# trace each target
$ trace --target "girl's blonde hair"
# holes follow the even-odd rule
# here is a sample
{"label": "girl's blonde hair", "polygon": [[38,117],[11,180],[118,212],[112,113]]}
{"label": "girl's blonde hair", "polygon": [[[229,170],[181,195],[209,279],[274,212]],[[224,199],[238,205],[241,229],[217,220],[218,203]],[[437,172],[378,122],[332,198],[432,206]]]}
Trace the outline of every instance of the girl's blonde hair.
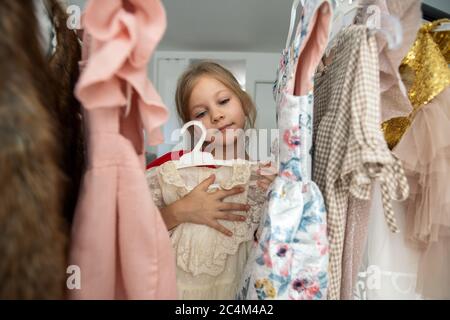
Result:
{"label": "girl's blonde hair", "polygon": [[183,74],[178,81],[176,93],[176,105],[178,114],[183,123],[190,121],[189,108],[189,102],[192,92],[200,77],[205,76],[209,76],[214,78],[219,81],[235,94],[241,102],[246,119],[247,126],[253,128],[255,123],[256,115],[256,108],[251,98],[240,86],[238,82],[231,72],[218,64],[210,61],[203,61],[188,68]]}

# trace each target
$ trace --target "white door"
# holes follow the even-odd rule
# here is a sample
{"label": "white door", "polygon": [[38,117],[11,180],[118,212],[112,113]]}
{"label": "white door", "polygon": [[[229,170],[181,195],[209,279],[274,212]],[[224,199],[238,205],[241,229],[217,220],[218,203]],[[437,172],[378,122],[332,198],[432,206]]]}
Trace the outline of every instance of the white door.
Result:
{"label": "white door", "polygon": [[156,61],[157,74],[156,87],[161,97],[169,112],[169,118],[163,127],[164,139],[164,143],[158,146],[156,152],[158,157],[170,151],[177,145],[179,141],[175,135],[180,126],[179,118],[176,110],[175,97],[177,81],[187,67],[189,62],[188,59],[160,58]]}

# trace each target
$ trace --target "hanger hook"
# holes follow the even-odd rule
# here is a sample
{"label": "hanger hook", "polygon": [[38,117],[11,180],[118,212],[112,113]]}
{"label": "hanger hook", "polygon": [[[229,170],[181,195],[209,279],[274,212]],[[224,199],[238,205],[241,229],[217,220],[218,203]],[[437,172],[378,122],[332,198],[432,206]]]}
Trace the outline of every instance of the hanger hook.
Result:
{"label": "hanger hook", "polygon": [[180,135],[184,135],[188,128],[192,126],[197,127],[201,129],[201,136],[199,140],[196,144],[193,149],[193,152],[196,152],[201,151],[201,148],[206,140],[206,136],[207,134],[206,129],[203,124],[202,122],[195,120],[188,122],[181,128]]}

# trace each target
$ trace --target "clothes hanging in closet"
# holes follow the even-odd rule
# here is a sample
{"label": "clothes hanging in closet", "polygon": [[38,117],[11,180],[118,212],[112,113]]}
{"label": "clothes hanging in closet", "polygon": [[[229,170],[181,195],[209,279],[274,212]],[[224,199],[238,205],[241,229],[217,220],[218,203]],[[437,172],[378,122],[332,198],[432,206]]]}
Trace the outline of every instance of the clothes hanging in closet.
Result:
{"label": "clothes hanging in closet", "polygon": [[314,126],[315,140],[313,179],[323,191],[327,210],[328,237],[330,242],[330,271],[329,299],[339,299],[342,274],[342,259],[347,213],[355,209],[348,206],[350,197],[361,200],[370,200],[372,182],[377,180],[381,181],[386,221],[393,232],[398,232],[391,204],[391,199],[404,200],[408,195],[408,186],[400,162],[389,151],[380,129],[378,48],[374,37],[365,26],[352,25],[340,31],[336,37],[332,62],[315,76],[315,113]]}
{"label": "clothes hanging in closet", "polygon": [[[419,0],[392,1],[380,0],[361,0],[362,7],[357,14],[357,24],[367,24],[368,7],[374,5],[380,10],[380,14],[396,16],[400,21],[403,32],[401,48],[389,49],[387,41],[384,35],[380,33],[376,33],[375,37],[377,41],[380,77],[380,90],[381,96],[380,100],[381,116],[382,121],[400,115],[404,115],[412,111],[412,106],[408,98],[406,89],[402,81],[398,70],[402,60],[415,40],[415,35],[420,27],[421,9]],[[359,200],[349,196],[349,209],[347,215],[342,262],[341,299],[346,300],[352,300],[365,250],[369,229],[369,213],[371,205],[378,193],[374,193],[370,200]],[[383,207],[379,206],[379,210],[376,214],[382,213]],[[396,212],[397,218],[405,211]]]}
{"label": "clothes hanging in closet", "polygon": [[[68,229],[63,218],[67,217],[69,222],[74,210],[83,161],[79,107],[72,90],[78,74],[77,70],[80,52],[78,40],[74,32],[65,28],[66,16],[64,10],[57,1],[1,1],[0,6],[0,29],[3,35],[0,40],[0,68],[2,76],[0,80],[0,182],[0,254],[2,261],[0,265],[0,299],[63,299],[66,281]],[[54,48],[49,40],[52,26],[59,41]]]}
{"label": "clothes hanging in closet", "polygon": [[83,171],[85,167],[85,140],[81,106],[74,93],[74,89],[79,77],[79,67],[78,63],[81,58],[81,48],[79,43],[79,39],[74,30],[71,30],[66,27],[67,16],[64,10],[56,0],[47,1],[50,13],[53,17],[53,22],[54,29],[52,33],[51,47],[49,59],[50,69],[51,73],[55,80],[56,107],[52,112],[53,117],[56,118],[58,137],[58,142],[61,146],[62,150],[60,165],[65,175],[64,180],[65,197],[63,201],[63,213],[69,226],[71,225],[77,202]]}
{"label": "clothes hanging in closet", "polygon": [[293,43],[283,51],[278,73],[278,81],[273,89],[277,105],[279,137],[279,174],[269,188],[267,204],[264,211],[257,242],[250,256],[241,284],[237,299],[289,299],[298,300],[327,299],[328,244],[326,230],[326,214],[323,200],[320,190],[311,179],[311,164],[313,101],[313,86],[312,77],[325,49],[327,44],[332,14],[332,7],[330,1],[306,1]]}
{"label": "clothes hanging in closet", "polygon": [[178,296],[180,299],[223,300],[233,299],[254,238],[254,233],[260,222],[261,209],[265,202],[265,193],[257,187],[256,182],[259,178],[256,172],[258,165],[252,165],[247,161],[228,167],[209,168],[205,167],[191,167],[178,169],[173,161],[169,161],[147,172],[147,180],[156,205],[160,208],[169,205],[185,196],[199,184],[214,173],[216,177],[215,184],[208,190],[229,190],[238,186],[245,187],[245,192],[225,198],[224,202],[242,203],[250,205],[250,210],[246,212],[231,212],[237,215],[246,215],[246,222],[234,222],[222,220],[218,222],[232,232],[233,236],[229,237],[208,226],[189,223],[181,224],[171,231],[171,240],[176,254]]}
{"label": "clothes hanging in closet", "polygon": [[432,32],[435,28],[441,24],[450,20],[445,19],[430,23],[424,24],[418,34],[417,40],[403,62],[402,71],[414,109],[409,118],[410,124],[394,151],[402,162],[411,187],[411,193],[406,205],[406,237],[408,242],[419,249],[420,253],[416,292],[429,299],[450,299],[450,189],[448,185],[450,177],[450,98],[450,32]]}
{"label": "clothes hanging in closet", "polygon": [[144,129],[151,144],[162,143],[162,135],[158,128],[167,120],[167,111],[157,93],[147,78],[147,67],[150,57],[163,34],[166,24],[165,13],[160,1],[135,0],[107,2],[91,0],[86,7],[84,21],[83,71],[76,89],[77,96],[83,104],[87,130],[88,148],[87,152],[88,164],[84,177],[73,225],[70,263],[79,266],[82,273],[81,289],[68,291],[71,299],[176,299],[176,289],[174,257],[165,225],[153,201],[145,179],[145,153],[143,133]]}
{"label": "clothes hanging in closet", "polygon": [[[422,12],[421,11],[421,1],[417,0],[391,1],[393,0],[360,0],[365,9],[360,10],[362,17],[361,23],[367,22],[367,6],[372,5],[379,9],[381,15],[390,15],[399,19],[401,26],[402,34],[400,47],[393,49],[389,49],[386,36],[381,33],[375,35],[378,47],[379,56],[380,85],[381,101],[381,121],[384,122],[391,119],[408,115],[413,109],[408,97],[407,91],[401,79],[399,68],[403,59],[410,49],[416,38],[416,35],[421,25]],[[389,26],[384,26],[382,19],[381,23],[386,29]],[[390,146],[389,139],[387,144]]]}
{"label": "clothes hanging in closet", "polygon": [[380,187],[379,183],[374,183],[371,202],[369,224],[363,257],[357,281],[355,285],[354,299],[361,300],[414,300],[421,299],[420,295],[415,293],[418,266],[419,254],[418,250],[408,245],[405,238],[406,224],[406,211],[405,202],[393,202],[393,208],[395,211],[397,225],[401,231],[400,233],[392,233],[389,229],[382,214],[380,214],[383,210],[383,204]]}
{"label": "clothes hanging in closet", "polygon": [[[425,24],[420,30],[414,45],[402,61],[400,69],[403,76],[408,73],[414,72],[415,79],[411,87],[408,91],[408,96],[413,108],[401,117],[397,117],[383,123],[383,129],[387,141],[392,150],[396,146],[410,125],[418,109],[429,102],[447,87],[450,85],[450,72],[447,64],[445,60],[448,60],[448,53],[443,53],[449,49],[445,49],[448,32],[438,32],[434,33],[432,30],[443,22],[448,21],[444,19],[431,23]],[[411,78],[410,74],[406,76]]]}

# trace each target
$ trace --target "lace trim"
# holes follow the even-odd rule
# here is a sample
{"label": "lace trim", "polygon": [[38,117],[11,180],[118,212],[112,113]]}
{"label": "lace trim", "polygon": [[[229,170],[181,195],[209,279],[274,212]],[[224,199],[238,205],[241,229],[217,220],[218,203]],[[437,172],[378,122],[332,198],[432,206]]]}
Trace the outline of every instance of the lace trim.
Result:
{"label": "lace trim", "polygon": [[[245,184],[248,182],[251,175],[251,165],[248,163],[237,163],[233,165],[233,169],[232,178],[229,180],[220,182],[220,186],[222,189],[229,190],[236,186]],[[182,178],[174,162],[169,160],[159,167],[159,172],[164,182],[164,183],[175,186],[179,188],[183,188],[189,191],[189,189]]]}
{"label": "lace trim", "polygon": [[150,190],[154,204],[160,209],[164,206],[163,200],[162,198],[162,194],[159,182],[157,178],[157,173],[156,168],[149,170],[146,172],[146,176],[147,184],[150,189]]}
{"label": "lace trim", "polygon": [[179,174],[177,169],[175,165],[172,161],[168,161],[158,167],[158,171],[164,182],[164,183],[175,186],[181,188],[183,188],[187,190],[187,187],[183,180]]}
{"label": "lace trim", "polygon": [[[221,188],[228,190],[238,185],[246,185],[246,190],[244,193],[226,198],[228,201],[251,204],[251,209],[246,215],[246,222],[219,221],[223,226],[229,229],[233,232],[233,237],[228,237],[207,226],[187,223],[179,226],[175,229],[172,235],[172,243],[176,253],[177,259],[177,266],[186,272],[191,273],[195,276],[202,274],[207,274],[213,276],[217,276],[224,271],[227,259],[229,255],[235,255],[242,243],[253,239],[253,234],[260,221],[261,208],[265,201],[265,196],[263,192],[258,192],[255,186],[249,186],[249,181],[257,176],[252,176],[252,166],[247,163],[240,163],[234,165],[231,179],[220,183]],[[187,187],[173,162],[167,162],[159,167],[159,173],[162,179],[163,183],[181,189],[176,192],[187,191]],[[236,214],[246,214],[241,212],[233,212]]]}
{"label": "lace trim", "polygon": [[251,166],[248,164],[234,164],[233,167],[232,179],[221,183],[221,187],[224,189],[229,190],[239,185],[243,185],[249,182],[249,181],[251,174]]}
{"label": "lace trim", "polygon": [[[234,235],[230,238],[207,226],[202,225],[184,224],[178,227],[174,232],[172,236],[172,241],[177,257],[177,266],[183,270],[196,276],[203,274],[207,274],[211,276],[217,276],[223,272],[225,268],[228,256],[236,254],[242,242],[253,240],[253,232],[246,223],[240,222],[221,221],[220,223],[232,231]],[[197,237],[201,237],[201,240],[196,240]],[[193,248],[192,244],[198,244]]]}

